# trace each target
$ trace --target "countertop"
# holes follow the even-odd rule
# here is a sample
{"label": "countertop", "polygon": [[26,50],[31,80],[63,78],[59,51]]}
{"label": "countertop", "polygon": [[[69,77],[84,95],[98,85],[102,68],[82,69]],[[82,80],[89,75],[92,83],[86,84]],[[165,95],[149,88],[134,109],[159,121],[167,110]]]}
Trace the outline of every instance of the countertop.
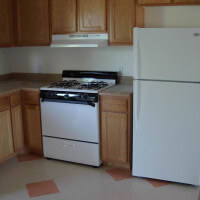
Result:
{"label": "countertop", "polygon": [[[39,90],[40,87],[49,85],[52,81],[28,81],[22,80],[24,81],[9,79],[11,80],[8,80],[0,81],[0,96],[6,95],[15,91],[23,89],[24,90],[28,89],[29,90]],[[122,96],[128,96],[132,94],[133,93],[133,89],[132,84],[126,83],[122,84],[118,84],[115,86],[109,88],[100,92],[100,95],[105,95]]]}
{"label": "countertop", "polygon": [[104,90],[99,93],[101,95],[116,96],[130,96],[133,92],[133,84],[127,83],[123,83],[125,84],[118,84],[114,86]]}
{"label": "countertop", "polygon": [[14,92],[18,90],[24,89],[33,90],[39,90],[40,87],[44,86],[49,85],[50,82],[48,81],[26,81],[12,80],[13,79],[9,80],[0,81],[0,96],[6,95],[10,93]]}

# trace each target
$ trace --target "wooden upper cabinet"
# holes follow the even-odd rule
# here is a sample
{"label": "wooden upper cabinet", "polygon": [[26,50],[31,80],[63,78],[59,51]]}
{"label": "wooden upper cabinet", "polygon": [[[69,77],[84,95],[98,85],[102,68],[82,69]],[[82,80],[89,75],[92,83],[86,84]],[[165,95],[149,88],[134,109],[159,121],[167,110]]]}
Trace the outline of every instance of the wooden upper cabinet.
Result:
{"label": "wooden upper cabinet", "polygon": [[140,5],[145,4],[149,5],[154,4],[170,4],[171,2],[171,0],[138,0],[138,4],[142,4]]}
{"label": "wooden upper cabinet", "polygon": [[136,5],[136,22],[135,26],[137,27],[144,28],[145,26],[144,21],[145,19],[144,18],[144,14],[145,10],[144,12],[144,7],[139,5]]}
{"label": "wooden upper cabinet", "polygon": [[178,3],[182,4],[180,3],[187,4],[193,4],[198,3],[199,5],[200,1],[200,0],[174,0],[171,2],[179,4]]}
{"label": "wooden upper cabinet", "polygon": [[75,32],[77,31],[76,26],[76,0],[52,0],[52,33],[55,34],[65,34]]}
{"label": "wooden upper cabinet", "polygon": [[106,0],[78,0],[78,11],[77,9],[78,15],[78,31],[81,32],[106,32]]}
{"label": "wooden upper cabinet", "polygon": [[15,0],[15,8],[17,17],[16,24],[17,22],[16,28],[17,40],[16,44],[20,46],[31,46],[48,45],[50,44],[50,40],[49,9],[49,1],[47,0]]}
{"label": "wooden upper cabinet", "polygon": [[13,31],[12,14],[12,0],[0,0],[0,47],[7,47],[12,46],[13,42]]}
{"label": "wooden upper cabinet", "polygon": [[134,0],[108,0],[108,22],[109,40],[109,44],[112,45],[132,45],[133,43],[133,28],[135,24],[135,4]]}

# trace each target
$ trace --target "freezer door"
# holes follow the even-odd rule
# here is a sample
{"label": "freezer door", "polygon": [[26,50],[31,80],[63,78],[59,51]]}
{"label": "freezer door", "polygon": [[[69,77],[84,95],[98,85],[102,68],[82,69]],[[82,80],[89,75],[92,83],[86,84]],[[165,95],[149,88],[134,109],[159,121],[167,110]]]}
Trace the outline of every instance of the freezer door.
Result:
{"label": "freezer door", "polygon": [[137,79],[165,80],[186,81],[200,82],[200,28],[190,29],[192,28],[135,28],[134,31],[134,78]]}
{"label": "freezer door", "polygon": [[152,178],[190,184],[199,185],[200,173],[200,84],[148,81],[134,81],[134,106],[133,139],[133,175],[135,176]]}

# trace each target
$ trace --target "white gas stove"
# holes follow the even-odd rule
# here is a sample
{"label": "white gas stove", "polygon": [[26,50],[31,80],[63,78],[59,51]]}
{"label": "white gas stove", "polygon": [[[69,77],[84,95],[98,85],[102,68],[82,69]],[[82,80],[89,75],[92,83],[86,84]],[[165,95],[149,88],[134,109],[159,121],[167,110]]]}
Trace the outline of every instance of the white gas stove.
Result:
{"label": "white gas stove", "polygon": [[44,157],[58,159],[73,162],[95,166],[101,166],[100,153],[100,142],[99,119],[99,99],[98,92],[104,89],[106,89],[116,84],[117,78],[117,73],[115,72],[70,71],[63,71],[63,81],[53,83],[48,86],[41,88],[41,104],[42,126]]}

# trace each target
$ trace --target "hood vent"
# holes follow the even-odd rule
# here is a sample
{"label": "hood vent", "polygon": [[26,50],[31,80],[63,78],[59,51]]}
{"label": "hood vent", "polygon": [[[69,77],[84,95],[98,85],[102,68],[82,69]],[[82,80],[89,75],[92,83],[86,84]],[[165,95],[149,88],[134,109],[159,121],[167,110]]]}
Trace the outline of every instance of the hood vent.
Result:
{"label": "hood vent", "polygon": [[67,35],[54,35],[52,36],[52,40],[51,47],[101,47],[108,46],[108,34],[71,34]]}

